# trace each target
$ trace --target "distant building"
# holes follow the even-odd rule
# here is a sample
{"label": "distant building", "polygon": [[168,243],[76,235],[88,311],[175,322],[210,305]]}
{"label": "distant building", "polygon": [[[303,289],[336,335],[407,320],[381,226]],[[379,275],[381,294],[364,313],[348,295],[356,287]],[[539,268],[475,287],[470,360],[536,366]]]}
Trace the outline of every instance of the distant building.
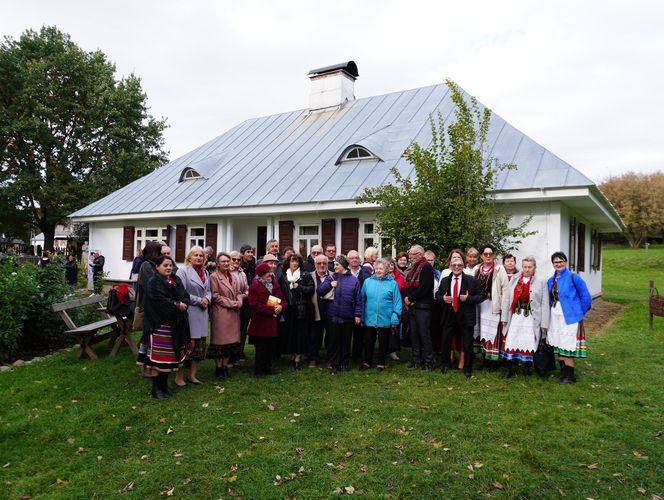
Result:
{"label": "distant building", "polygon": [[[62,252],[66,254],[69,240],[72,238],[73,230],[73,226],[56,225],[54,239],[53,243],[55,252]],[[45,241],[44,233],[39,233],[31,238],[30,243],[37,255],[40,252],[44,249],[44,239]]]}
{"label": "distant building", "polygon": [[[258,255],[264,252],[266,239],[278,238],[282,246],[292,245],[306,256],[313,244],[334,242],[342,252],[380,243],[375,224],[376,206],[355,204],[355,197],[366,188],[391,182],[390,167],[396,166],[403,175],[413,175],[413,168],[401,156],[412,140],[425,147],[431,143],[430,116],[440,112],[446,121],[453,119],[454,107],[447,86],[442,84],[359,99],[354,97],[354,83],[359,73],[353,61],[311,71],[312,87],[309,108],[248,120],[172,162],[72,214],[72,221],[89,223],[90,246],[103,248],[111,278],[128,276],[135,251],[150,240],[165,240],[173,247],[177,261],[182,262],[190,245],[212,246],[217,250],[231,250],[245,243],[256,246]],[[571,268],[584,276],[593,294],[601,293],[601,233],[622,231],[622,222],[613,207],[590,179],[499,117],[493,114],[489,134],[490,154],[503,163],[515,163],[519,168],[498,174],[496,197],[513,215],[516,224],[532,212],[531,229],[537,232],[526,239],[516,257],[535,255],[542,270],[550,272],[549,255],[560,248],[569,254]]]}

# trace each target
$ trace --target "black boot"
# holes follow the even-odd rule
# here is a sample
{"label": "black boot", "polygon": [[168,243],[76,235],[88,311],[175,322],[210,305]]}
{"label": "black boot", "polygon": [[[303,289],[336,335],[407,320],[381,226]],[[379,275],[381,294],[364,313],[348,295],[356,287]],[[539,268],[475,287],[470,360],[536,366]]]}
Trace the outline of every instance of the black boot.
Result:
{"label": "black boot", "polygon": [[231,374],[230,375],[230,371],[227,365],[225,365],[221,368],[223,368],[224,378],[230,378]]}
{"label": "black boot", "polygon": [[171,391],[168,386],[168,383],[169,373],[167,372],[160,374],[161,378],[161,390],[168,398],[171,393]]}
{"label": "black boot", "polygon": [[574,383],[576,382],[576,378],[574,374],[574,367],[569,366],[565,366],[565,376],[558,382],[561,384],[569,384]]}
{"label": "black boot", "polygon": [[215,378],[220,379],[222,378],[222,367],[215,367]]}
{"label": "black boot", "polygon": [[152,397],[160,400],[164,400],[168,398],[168,395],[163,392],[161,378],[162,373],[157,376],[152,377],[152,389],[151,393]]}
{"label": "black boot", "polygon": [[558,381],[561,382],[563,378],[564,378],[566,373],[565,366],[566,366],[564,362],[565,361],[559,360],[560,374]]}
{"label": "black boot", "polygon": [[505,370],[503,374],[503,379],[507,379],[511,378],[514,374],[514,372],[515,362],[511,361],[507,361]]}
{"label": "black boot", "polygon": [[526,378],[531,376],[532,372],[532,367],[533,363],[531,362],[525,362],[523,368],[523,374]]}

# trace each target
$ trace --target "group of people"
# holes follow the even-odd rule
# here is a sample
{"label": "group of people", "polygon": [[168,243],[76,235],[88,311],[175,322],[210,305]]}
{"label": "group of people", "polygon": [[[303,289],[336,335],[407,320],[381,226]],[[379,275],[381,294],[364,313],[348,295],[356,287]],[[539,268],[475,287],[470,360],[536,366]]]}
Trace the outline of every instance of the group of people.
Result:
{"label": "group of people", "polygon": [[244,245],[237,251],[214,254],[213,248],[191,247],[182,266],[178,268],[170,255],[170,248],[158,241],[145,244],[137,270],[137,309],[143,324],[138,359],[143,375],[152,379],[152,395],[160,400],[169,397],[168,373],[175,371],[175,385],[200,384],[197,367],[205,358],[214,360],[216,379],[228,378],[235,367],[245,359],[244,351],[247,337],[255,347],[254,376],[261,379],[273,373],[273,359],[288,354],[292,369],[313,368],[325,363],[332,375],[348,370],[353,359],[361,372],[375,367],[378,372],[385,370],[389,358],[397,360],[401,346],[411,345],[411,369],[433,372],[436,353],[440,354],[442,375],[457,367],[470,379],[476,355],[482,354],[484,367],[492,371],[504,367],[503,378],[511,378],[520,364],[526,377],[531,374],[534,354],[541,345],[548,343],[559,356],[561,371],[559,383],[575,383],[574,359],[587,357],[582,320],[592,301],[583,279],[567,270],[567,257],[558,251],[551,258],[555,272],[547,280],[544,272],[537,272],[535,258],[524,257],[518,270],[515,256],[505,254],[500,265],[496,261],[496,250],[491,244],[464,252],[457,248],[450,253],[441,272],[435,268],[435,255],[416,245],[392,258],[379,258],[376,248],[367,247],[362,258],[355,249],[339,256],[335,245],[313,246],[306,260],[288,246],[281,254],[277,239],[268,241],[265,255],[256,260],[252,246]]}

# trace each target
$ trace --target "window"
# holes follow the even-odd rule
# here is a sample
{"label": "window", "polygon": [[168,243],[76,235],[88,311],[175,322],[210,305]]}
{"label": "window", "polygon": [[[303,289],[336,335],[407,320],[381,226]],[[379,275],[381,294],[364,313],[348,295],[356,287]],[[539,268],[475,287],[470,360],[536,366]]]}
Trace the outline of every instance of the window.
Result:
{"label": "window", "polygon": [[189,249],[195,246],[199,246],[205,249],[205,227],[189,227]]}
{"label": "window", "polygon": [[159,228],[136,228],[135,233],[135,249],[140,252],[144,247],[147,242],[152,241],[168,241],[168,229],[165,227],[161,227]]}
{"label": "window", "polygon": [[578,249],[577,254],[577,272],[585,272],[585,235],[586,231],[585,224],[579,222],[578,226],[577,245]]}
{"label": "window", "polygon": [[376,232],[376,225],[372,222],[361,223],[362,232],[360,236],[361,246],[361,253],[369,247],[372,246],[379,250],[379,255],[381,255],[380,248],[380,239]]}
{"label": "window", "polygon": [[191,168],[185,168],[182,173],[180,177],[180,182],[187,180],[199,179],[203,177],[198,173],[198,172]]}
{"label": "window", "polygon": [[354,161],[368,159],[372,159],[376,158],[371,152],[364,148],[360,146],[354,146],[347,151],[342,157],[340,161]]}
{"label": "window", "polygon": [[300,225],[297,232],[298,238],[298,251],[303,258],[305,258],[310,254],[312,246],[320,244],[320,231],[318,225]]}
{"label": "window", "polygon": [[577,223],[575,217],[571,217],[569,220],[569,237],[568,260],[568,267],[570,271],[576,271],[576,260],[577,238]]}
{"label": "window", "polygon": [[601,249],[602,243],[600,233],[594,229],[591,234],[591,270],[595,271],[599,271],[601,267]]}

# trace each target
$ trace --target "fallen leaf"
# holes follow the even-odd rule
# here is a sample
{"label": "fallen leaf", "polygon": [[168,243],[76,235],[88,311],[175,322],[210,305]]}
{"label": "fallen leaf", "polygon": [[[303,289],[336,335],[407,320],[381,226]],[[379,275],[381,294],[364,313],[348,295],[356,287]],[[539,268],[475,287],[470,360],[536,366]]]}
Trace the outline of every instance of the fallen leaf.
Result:
{"label": "fallen leaf", "polygon": [[298,472],[301,476],[302,475],[305,473],[305,469],[304,466],[300,466],[299,470],[298,468]]}
{"label": "fallen leaf", "polygon": [[205,402],[207,403],[203,403],[202,406],[201,404],[202,408],[207,408],[209,407],[209,403]]}
{"label": "fallen leaf", "polygon": [[349,452],[351,451],[347,452],[346,452],[345,456],[348,457],[349,457],[353,456],[353,452]]}
{"label": "fallen leaf", "polygon": [[497,481],[495,481],[491,483],[491,486],[496,489],[503,490],[505,488],[503,484]]}
{"label": "fallen leaf", "polygon": [[99,455],[96,457],[98,461],[101,461],[103,458],[103,456]]}
{"label": "fallen leaf", "polygon": [[662,431],[657,431],[654,436],[657,439],[661,437],[662,435]]}
{"label": "fallen leaf", "polygon": [[639,493],[644,494],[646,493],[646,489],[645,489],[642,487],[638,487],[637,490]]}
{"label": "fallen leaf", "polygon": [[350,495],[354,493],[355,492],[355,488],[352,486],[346,486],[344,489],[345,492]]}
{"label": "fallen leaf", "polygon": [[474,474],[470,473],[472,474],[468,474],[468,479],[469,479],[473,480],[474,478]]}
{"label": "fallen leaf", "polygon": [[434,440],[430,443],[432,444],[434,448],[439,448],[443,447],[443,443],[439,441]]}
{"label": "fallen leaf", "polygon": [[238,466],[239,465],[235,464],[230,467],[230,472],[234,473],[237,472],[238,468]]}
{"label": "fallen leaf", "polygon": [[659,496],[655,494],[652,494],[651,499],[652,500],[662,500],[662,497]]}
{"label": "fallen leaf", "polygon": [[61,405],[57,405],[56,404],[55,409],[62,409],[62,406]]}
{"label": "fallen leaf", "polygon": [[127,492],[133,490],[135,483],[134,481],[131,481],[123,488],[119,491],[122,492]]}
{"label": "fallen leaf", "polygon": [[31,496],[27,494],[24,494],[19,496],[19,500],[30,500],[32,498]]}
{"label": "fallen leaf", "polygon": [[159,422],[162,423],[166,423],[167,419],[164,417],[163,417],[159,419]]}
{"label": "fallen leaf", "polygon": [[173,456],[178,458],[184,456],[184,453],[182,451],[178,450],[175,450],[172,452]]}
{"label": "fallen leaf", "polygon": [[298,413],[293,413],[294,418],[295,417],[299,417],[301,415]]}
{"label": "fallen leaf", "polygon": [[369,468],[367,465],[362,464],[359,469],[360,469],[361,472],[368,472]]}
{"label": "fallen leaf", "polygon": [[72,444],[75,442],[75,438],[71,437],[70,436],[67,440],[67,443],[71,445]]}
{"label": "fallen leaf", "polygon": [[502,479],[508,480],[510,479],[510,475],[507,473],[503,473],[502,477],[504,478]]}
{"label": "fallen leaf", "polygon": [[129,431],[133,428],[130,426],[126,426],[125,429],[125,431]]}
{"label": "fallen leaf", "polygon": [[166,496],[170,497],[173,496],[175,487],[171,487],[171,488],[166,490],[162,492],[161,493],[162,496]]}
{"label": "fallen leaf", "polygon": [[141,456],[140,459],[141,460],[145,460],[149,457],[147,456],[149,455],[145,454]]}
{"label": "fallen leaf", "polygon": [[598,467],[598,463],[593,463],[586,466],[588,467],[586,468],[591,469],[597,469]]}
{"label": "fallen leaf", "polygon": [[271,404],[268,404],[268,409],[269,411],[273,411],[275,410],[275,406]]}
{"label": "fallen leaf", "polygon": [[559,488],[558,491],[561,497],[565,497],[566,495],[566,494],[563,490]]}
{"label": "fallen leaf", "polygon": [[192,480],[190,478],[187,478],[183,481],[183,485],[187,485],[191,483]]}
{"label": "fallen leaf", "polygon": [[361,411],[360,409],[356,408],[352,410],[353,412],[357,413]]}
{"label": "fallen leaf", "polygon": [[303,448],[299,447],[298,447],[294,449],[296,450],[295,451],[298,456],[301,456],[303,454],[304,450]]}
{"label": "fallen leaf", "polygon": [[234,475],[228,478],[228,482],[235,482],[237,479],[237,475]]}
{"label": "fallen leaf", "polygon": [[77,451],[78,454],[84,454],[88,451],[85,448],[81,447],[79,447]]}
{"label": "fallen leaf", "polygon": [[3,468],[8,468],[12,465],[11,464],[9,461],[7,464],[6,462],[3,466]]}
{"label": "fallen leaf", "polygon": [[482,468],[484,464],[477,462],[473,464],[476,469]]}
{"label": "fallen leaf", "polygon": [[56,485],[64,485],[68,484],[68,482],[67,480],[59,479],[61,478],[56,478]]}
{"label": "fallen leaf", "polygon": [[509,448],[510,446],[510,444],[506,443],[502,444],[502,447],[505,448]]}
{"label": "fallen leaf", "polygon": [[75,404],[76,403],[78,403],[78,400],[71,400],[71,402]]}
{"label": "fallen leaf", "polygon": [[443,448],[443,451],[448,452],[452,450],[449,448]]}
{"label": "fallen leaf", "polygon": [[639,458],[643,455],[640,452],[635,450],[635,451],[632,452],[635,457]]}
{"label": "fallen leaf", "polygon": [[282,484],[283,481],[281,476],[277,474],[275,477],[275,480],[273,481],[273,485],[277,486]]}
{"label": "fallen leaf", "polygon": [[225,388],[218,385],[215,385],[215,388],[219,394],[223,394],[225,392]]}
{"label": "fallen leaf", "polygon": [[174,432],[173,428],[170,426],[169,426],[166,432],[167,436],[168,435]]}

